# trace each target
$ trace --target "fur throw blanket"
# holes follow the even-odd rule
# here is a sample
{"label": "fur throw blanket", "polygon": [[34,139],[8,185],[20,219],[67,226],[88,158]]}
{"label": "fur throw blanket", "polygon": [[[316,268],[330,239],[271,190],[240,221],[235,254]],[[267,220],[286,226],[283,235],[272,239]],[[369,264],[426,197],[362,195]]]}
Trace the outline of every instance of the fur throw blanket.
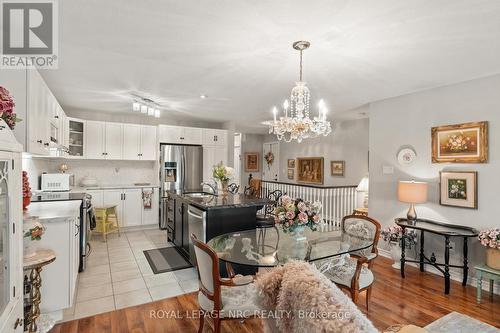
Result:
{"label": "fur throw blanket", "polygon": [[373,325],[349,298],[334,283],[329,280],[313,266],[305,262],[294,261],[260,274],[255,282],[258,294],[257,301],[262,309],[269,312],[268,316],[262,316],[265,332],[304,333],[302,332],[315,333],[337,332],[348,333],[367,333],[378,332]]}

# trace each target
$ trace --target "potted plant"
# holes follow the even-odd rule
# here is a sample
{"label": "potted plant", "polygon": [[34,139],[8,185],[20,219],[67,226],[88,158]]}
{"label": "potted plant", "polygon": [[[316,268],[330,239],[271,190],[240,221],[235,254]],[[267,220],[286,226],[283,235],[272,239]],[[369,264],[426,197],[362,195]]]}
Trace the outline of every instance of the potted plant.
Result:
{"label": "potted plant", "polygon": [[220,182],[223,196],[227,196],[229,192],[228,191],[229,180],[233,178],[234,176],[234,169],[230,167],[224,165],[222,161],[221,162],[213,167],[213,177],[215,180]]}
{"label": "potted plant", "polygon": [[38,217],[31,217],[26,219],[23,225],[23,232],[24,254],[24,258],[30,258],[36,255],[36,248],[34,242],[41,240],[41,237],[45,231],[44,226],[39,222]]}
{"label": "potted plant", "polygon": [[[400,265],[401,253],[400,249],[402,245],[403,231],[400,226],[394,225],[396,226],[390,226],[382,230],[381,233],[383,240],[389,244],[391,255],[394,262],[392,266],[393,268],[400,269]],[[417,235],[415,231],[411,230],[404,235],[405,239],[405,248],[411,249],[412,246],[416,244],[417,239]]]}
{"label": "potted plant", "polygon": [[286,233],[291,232],[295,233],[297,241],[302,238],[302,233],[307,226],[314,232],[321,221],[319,213],[321,211],[322,205],[319,201],[312,203],[300,199],[293,199],[287,195],[283,195],[274,212],[276,224],[281,226],[283,231]]}
{"label": "potted plant", "polygon": [[500,270],[500,228],[493,228],[491,229],[487,229],[480,232],[478,238],[481,244],[486,247],[486,265],[494,269]]}

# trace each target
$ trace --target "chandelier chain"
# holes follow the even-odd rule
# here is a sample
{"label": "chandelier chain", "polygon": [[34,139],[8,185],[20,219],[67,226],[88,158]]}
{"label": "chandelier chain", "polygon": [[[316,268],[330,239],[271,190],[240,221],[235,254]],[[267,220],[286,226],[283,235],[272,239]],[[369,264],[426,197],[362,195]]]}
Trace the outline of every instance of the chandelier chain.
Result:
{"label": "chandelier chain", "polygon": [[300,77],[299,81],[302,81],[303,73],[302,75],[303,71],[303,52],[304,51],[300,50],[300,73],[299,77]]}

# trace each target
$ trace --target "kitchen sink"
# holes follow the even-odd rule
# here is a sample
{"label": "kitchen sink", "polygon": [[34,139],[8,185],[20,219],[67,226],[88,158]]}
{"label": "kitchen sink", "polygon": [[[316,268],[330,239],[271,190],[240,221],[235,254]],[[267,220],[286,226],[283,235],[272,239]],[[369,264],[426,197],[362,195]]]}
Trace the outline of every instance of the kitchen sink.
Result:
{"label": "kitchen sink", "polygon": [[188,197],[195,198],[205,198],[214,197],[215,195],[210,193],[204,192],[193,192],[189,193],[185,193],[184,195]]}

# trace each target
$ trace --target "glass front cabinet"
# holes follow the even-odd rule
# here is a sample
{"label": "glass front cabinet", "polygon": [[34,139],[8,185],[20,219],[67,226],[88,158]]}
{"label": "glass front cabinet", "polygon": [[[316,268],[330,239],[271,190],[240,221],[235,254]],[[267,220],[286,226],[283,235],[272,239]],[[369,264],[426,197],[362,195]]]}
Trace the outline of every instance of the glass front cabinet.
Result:
{"label": "glass front cabinet", "polygon": [[22,186],[21,163],[20,154],[2,151],[0,149],[0,333],[4,333],[23,332],[24,327],[23,322],[23,310],[22,269]]}

